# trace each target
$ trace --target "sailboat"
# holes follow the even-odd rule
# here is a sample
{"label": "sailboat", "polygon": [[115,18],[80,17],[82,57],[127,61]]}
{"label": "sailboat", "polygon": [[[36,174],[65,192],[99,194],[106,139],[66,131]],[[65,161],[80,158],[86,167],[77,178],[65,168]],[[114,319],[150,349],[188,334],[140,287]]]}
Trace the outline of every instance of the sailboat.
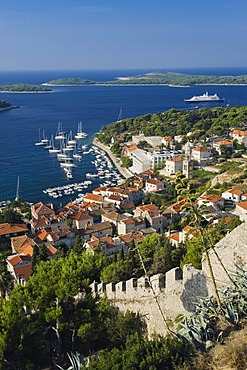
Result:
{"label": "sailboat", "polygon": [[82,157],[81,155],[76,152],[76,146],[74,149],[73,158],[76,160],[81,161]]}
{"label": "sailboat", "polygon": [[64,140],[65,138],[65,132],[62,131],[62,124],[60,121],[58,124],[58,127],[55,138],[57,140]]}
{"label": "sailboat", "polygon": [[52,148],[48,149],[49,153],[59,153],[60,151],[60,149],[56,148],[54,144],[54,138],[52,134],[51,143],[51,147]]}
{"label": "sailboat", "polygon": [[60,162],[60,165],[63,169],[64,167],[67,168],[71,168],[76,167],[74,163],[72,162],[73,160],[73,158],[66,158],[64,162]]}
{"label": "sailboat", "polygon": [[45,144],[44,149],[52,149],[52,147],[51,140],[49,141]]}
{"label": "sailboat", "polygon": [[66,174],[66,177],[69,179],[73,178],[73,177],[71,169],[69,169],[65,167],[64,169]]}
{"label": "sailboat", "polygon": [[[39,141],[35,143],[35,146],[44,146],[48,141],[49,140],[45,141],[43,140],[45,139],[44,136],[42,140],[41,137],[41,132],[39,128]],[[43,137],[44,135],[44,130],[43,132]]]}
{"label": "sailboat", "polygon": [[76,143],[76,140],[73,139],[73,135],[71,130],[70,133],[69,133],[67,141],[67,145],[71,145],[72,146],[76,145],[77,141]]}
{"label": "sailboat", "polygon": [[82,139],[86,137],[87,137],[87,135],[84,131],[83,133],[83,125],[81,121],[78,123],[78,127],[77,134],[75,136],[76,139]]}
{"label": "sailboat", "polygon": [[121,106],[120,110],[117,122],[120,122],[122,119],[122,108]]}
{"label": "sailboat", "polygon": [[20,198],[19,194],[20,180],[19,176],[18,175],[17,183],[16,194],[15,201],[18,201]]}

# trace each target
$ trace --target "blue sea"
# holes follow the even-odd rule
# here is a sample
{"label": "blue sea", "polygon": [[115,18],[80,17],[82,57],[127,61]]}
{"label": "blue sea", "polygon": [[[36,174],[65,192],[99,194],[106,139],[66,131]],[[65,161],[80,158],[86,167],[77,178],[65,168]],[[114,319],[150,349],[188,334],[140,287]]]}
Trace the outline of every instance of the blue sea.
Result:
{"label": "blue sea", "polygon": [[[86,180],[86,172],[95,172],[94,166],[91,162],[95,158],[90,154],[84,155],[81,161],[73,171],[73,179],[67,179],[54,154],[50,154],[44,148],[35,146],[38,139],[39,130],[44,131],[48,137],[56,133],[58,122],[62,122],[64,131],[76,133],[79,120],[83,122],[83,129],[88,135],[84,142],[90,146],[95,133],[99,131],[101,127],[117,120],[122,107],[122,118],[132,117],[145,114],[165,111],[171,108],[180,109],[197,109],[193,106],[188,107],[183,99],[192,97],[194,94],[199,95],[207,91],[211,94],[217,93],[221,97],[225,98],[224,104],[242,106],[247,105],[247,86],[200,86],[184,88],[163,86],[79,86],[75,87],[54,87],[52,93],[0,93],[0,100],[4,100],[20,108],[0,113],[0,200],[15,199],[17,181],[20,177],[20,198],[30,202],[45,201],[55,201],[42,192],[49,187],[54,187]],[[67,77],[79,77],[99,81],[107,81],[116,78],[150,72],[152,70],[123,70],[95,71],[56,71],[0,72],[0,84],[17,82],[28,83],[43,83],[53,79]],[[180,69],[175,72],[195,74],[232,75],[247,74],[247,68],[225,69]],[[95,179],[92,185],[87,192],[99,185],[102,180]],[[56,201],[63,204],[71,199],[65,196]]]}

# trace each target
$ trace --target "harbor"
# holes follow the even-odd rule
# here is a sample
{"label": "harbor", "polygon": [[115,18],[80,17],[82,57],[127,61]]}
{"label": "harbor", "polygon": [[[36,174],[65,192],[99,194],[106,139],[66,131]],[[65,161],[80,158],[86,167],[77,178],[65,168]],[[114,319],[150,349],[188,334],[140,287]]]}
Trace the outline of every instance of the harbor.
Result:
{"label": "harbor", "polygon": [[115,157],[113,153],[111,151],[109,147],[101,143],[95,138],[93,141],[93,145],[96,146],[107,154],[114,164],[114,165],[122,176],[127,179],[133,176],[133,172],[132,174],[128,169],[121,167],[121,163],[119,159],[120,158]]}
{"label": "harbor", "polygon": [[[98,185],[108,187],[120,185],[123,181],[123,174],[120,174],[114,167],[113,161],[109,158],[106,152],[95,145],[93,145],[90,149],[82,153],[82,160],[87,161],[86,157],[90,156],[90,157],[94,159],[90,162],[94,165],[95,171],[84,174],[85,178],[80,182],[70,183],[65,185],[50,187],[43,189],[43,193],[55,199],[59,198],[68,197],[72,198],[73,196],[75,202],[82,200],[88,188],[93,186],[97,187]],[[63,168],[67,168],[66,162],[62,162],[66,166]],[[100,179],[100,185],[98,183]]]}

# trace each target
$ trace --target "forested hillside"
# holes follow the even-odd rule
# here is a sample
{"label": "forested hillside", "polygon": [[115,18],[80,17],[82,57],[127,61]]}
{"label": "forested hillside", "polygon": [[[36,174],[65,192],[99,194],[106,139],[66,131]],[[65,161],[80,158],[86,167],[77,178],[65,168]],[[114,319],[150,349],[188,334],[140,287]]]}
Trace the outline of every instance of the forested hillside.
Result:
{"label": "forested hillside", "polygon": [[186,134],[192,131],[193,133],[192,139],[200,138],[204,139],[211,136],[228,134],[230,128],[245,128],[247,125],[247,107],[218,107],[213,109],[204,108],[193,110],[180,110],[171,109],[167,111],[153,114],[148,114],[132,118],[124,119],[119,122],[115,122],[102,128],[101,132],[96,137],[102,142],[106,144],[110,143],[112,137],[122,135],[127,139],[131,137],[131,135],[136,135],[141,132],[147,136],[164,136],[168,135],[172,136]]}

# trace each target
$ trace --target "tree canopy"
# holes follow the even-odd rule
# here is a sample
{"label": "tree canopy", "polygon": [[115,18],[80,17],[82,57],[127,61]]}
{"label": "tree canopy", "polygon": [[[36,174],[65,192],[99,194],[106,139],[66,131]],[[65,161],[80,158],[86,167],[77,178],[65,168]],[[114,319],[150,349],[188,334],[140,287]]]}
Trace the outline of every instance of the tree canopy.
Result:
{"label": "tree canopy", "polygon": [[137,135],[141,132],[147,136],[172,136],[186,134],[192,131],[195,138],[205,139],[214,135],[223,135],[228,133],[230,128],[242,128],[246,127],[247,121],[247,107],[217,107],[211,109],[207,108],[203,108],[195,110],[184,110],[180,111],[175,109],[171,109],[167,111],[153,114],[145,114],[145,115],[132,118],[124,119],[119,122],[115,122],[102,128],[100,133],[96,135],[97,139],[105,144],[109,144],[112,138],[120,135],[124,136]]}

